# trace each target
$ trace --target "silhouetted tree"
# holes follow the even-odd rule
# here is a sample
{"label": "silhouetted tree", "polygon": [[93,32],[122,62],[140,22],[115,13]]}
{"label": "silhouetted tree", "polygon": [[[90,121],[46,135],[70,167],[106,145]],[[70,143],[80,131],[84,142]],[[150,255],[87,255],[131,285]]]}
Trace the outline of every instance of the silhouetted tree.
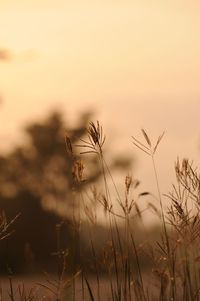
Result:
{"label": "silhouetted tree", "polygon": [[[55,225],[59,223],[61,217],[65,219],[65,231],[61,238],[62,247],[66,248],[70,245],[72,238],[72,232],[70,226],[73,209],[76,205],[73,190],[76,188],[85,187],[98,179],[101,175],[101,173],[96,156],[87,157],[87,163],[89,170],[85,179],[79,187],[75,187],[73,172],[73,159],[70,153],[66,151],[65,138],[66,133],[73,144],[78,144],[79,140],[85,136],[90,114],[83,114],[80,118],[79,122],[76,127],[70,128],[64,121],[62,114],[59,112],[54,112],[43,122],[37,122],[29,125],[26,129],[28,144],[15,148],[10,154],[0,157],[0,206],[6,213],[8,219],[13,218],[19,212],[22,214],[15,224],[16,232],[12,237],[4,242],[4,247],[0,251],[0,272],[5,269],[5,264],[19,270],[23,267],[29,265],[29,269],[36,269],[42,266],[47,267],[52,262],[50,254],[56,251],[56,234]],[[120,162],[116,160],[111,163],[111,167],[118,166],[124,167],[129,161]]]}

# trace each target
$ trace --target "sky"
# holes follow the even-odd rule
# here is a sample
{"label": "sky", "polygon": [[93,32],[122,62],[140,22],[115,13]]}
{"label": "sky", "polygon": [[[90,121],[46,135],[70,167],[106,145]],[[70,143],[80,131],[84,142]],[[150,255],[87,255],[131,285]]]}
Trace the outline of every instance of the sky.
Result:
{"label": "sky", "polygon": [[66,113],[71,122],[75,121],[82,112],[90,110],[96,112],[94,117],[102,123],[106,133],[108,148],[115,153],[131,154],[137,158],[137,167],[132,173],[142,181],[145,190],[152,190],[154,184],[150,159],[132,146],[131,135],[142,139],[140,129],[144,128],[154,140],[165,130],[165,135],[156,158],[162,191],[170,190],[174,177],[173,166],[177,156],[191,158],[198,166],[200,155],[200,130],[199,123],[200,101],[200,38],[200,1],[179,0],[123,0],[107,1],[57,0],[0,0],[0,118],[2,126],[0,130],[0,150],[4,151],[21,142],[23,137],[21,128],[28,122],[46,116],[52,109],[60,109]]}

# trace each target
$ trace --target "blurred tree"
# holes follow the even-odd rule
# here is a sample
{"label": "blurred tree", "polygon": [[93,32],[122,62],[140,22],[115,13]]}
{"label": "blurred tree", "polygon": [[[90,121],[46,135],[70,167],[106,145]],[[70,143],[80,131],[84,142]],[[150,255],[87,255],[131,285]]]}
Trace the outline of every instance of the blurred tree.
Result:
{"label": "blurred tree", "polygon": [[[55,224],[59,222],[61,218],[65,218],[65,235],[63,235],[63,243],[66,248],[70,245],[71,237],[70,222],[74,208],[76,204],[74,194],[73,162],[71,154],[67,152],[64,138],[66,133],[73,144],[77,144],[80,139],[84,137],[90,116],[90,114],[83,114],[80,119],[76,127],[72,128],[66,125],[60,112],[54,112],[43,122],[37,122],[29,125],[26,129],[28,140],[28,144],[14,149],[10,154],[4,156],[0,156],[0,206],[6,213],[8,219],[13,218],[19,212],[22,214],[16,223],[16,233],[9,239],[4,242],[5,246],[0,250],[1,261],[19,270],[29,260],[29,267],[36,268],[36,263],[40,266],[49,266],[50,258],[48,254],[55,252],[56,248],[55,232]],[[96,181],[101,175],[96,156],[88,156],[86,164],[89,168],[87,175],[86,180],[81,183],[83,187]],[[114,167],[124,167],[130,164],[130,159],[124,160],[115,159],[111,164],[111,169]],[[0,272],[6,268],[0,265]]]}

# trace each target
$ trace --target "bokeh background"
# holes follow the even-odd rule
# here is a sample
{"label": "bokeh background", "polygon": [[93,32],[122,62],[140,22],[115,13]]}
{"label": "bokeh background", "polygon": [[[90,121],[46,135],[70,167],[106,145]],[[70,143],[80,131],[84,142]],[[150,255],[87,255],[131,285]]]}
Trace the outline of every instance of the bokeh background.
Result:
{"label": "bokeh background", "polygon": [[200,153],[200,131],[199,127],[200,95],[200,39],[200,6],[199,1],[179,0],[167,1],[151,0],[116,1],[76,0],[71,1],[31,0],[0,0],[0,118],[1,122],[0,135],[0,152],[5,154],[17,146],[27,143],[28,139],[23,129],[26,125],[45,118],[53,111],[61,111],[71,126],[76,126],[82,113],[91,112],[91,119],[100,121],[106,134],[106,145],[112,155],[133,156],[135,165],[127,171],[142,181],[142,190],[154,192],[155,188],[150,159],[132,145],[131,136],[142,138],[140,129],[144,127],[154,141],[165,130],[165,134],[157,155],[157,164],[162,194],[169,191],[174,180],[174,162],[178,156],[190,158],[198,164]]}
{"label": "bokeh background", "polygon": [[[134,135],[140,137],[140,128],[144,127],[151,137],[156,137],[165,129],[166,134],[159,153],[160,176],[164,191],[170,186],[173,169],[173,163],[177,155],[199,160],[199,134],[198,121],[200,105],[199,96],[200,60],[199,56],[200,46],[199,36],[200,32],[200,22],[199,17],[200,5],[198,1],[157,1],[136,0],[132,1],[80,1],[20,0],[16,1],[2,0],[0,4],[0,83],[1,107],[0,114],[2,127],[0,133],[2,150],[6,150],[24,138],[21,129],[26,123],[46,115],[50,110],[59,108],[66,113],[71,122],[75,122],[81,112],[89,110],[95,112],[95,118],[100,120],[104,127],[108,142],[112,144],[112,151],[125,150],[136,155],[132,146],[130,136]],[[138,154],[138,175],[150,188],[152,183],[147,160]]]}

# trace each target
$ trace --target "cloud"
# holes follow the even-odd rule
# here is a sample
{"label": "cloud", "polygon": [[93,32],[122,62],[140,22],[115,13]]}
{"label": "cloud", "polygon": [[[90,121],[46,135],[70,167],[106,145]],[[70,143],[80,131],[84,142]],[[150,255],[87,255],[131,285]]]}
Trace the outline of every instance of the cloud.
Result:
{"label": "cloud", "polygon": [[7,61],[7,62],[12,60],[13,56],[12,52],[8,49],[4,48],[0,48],[0,61]]}

